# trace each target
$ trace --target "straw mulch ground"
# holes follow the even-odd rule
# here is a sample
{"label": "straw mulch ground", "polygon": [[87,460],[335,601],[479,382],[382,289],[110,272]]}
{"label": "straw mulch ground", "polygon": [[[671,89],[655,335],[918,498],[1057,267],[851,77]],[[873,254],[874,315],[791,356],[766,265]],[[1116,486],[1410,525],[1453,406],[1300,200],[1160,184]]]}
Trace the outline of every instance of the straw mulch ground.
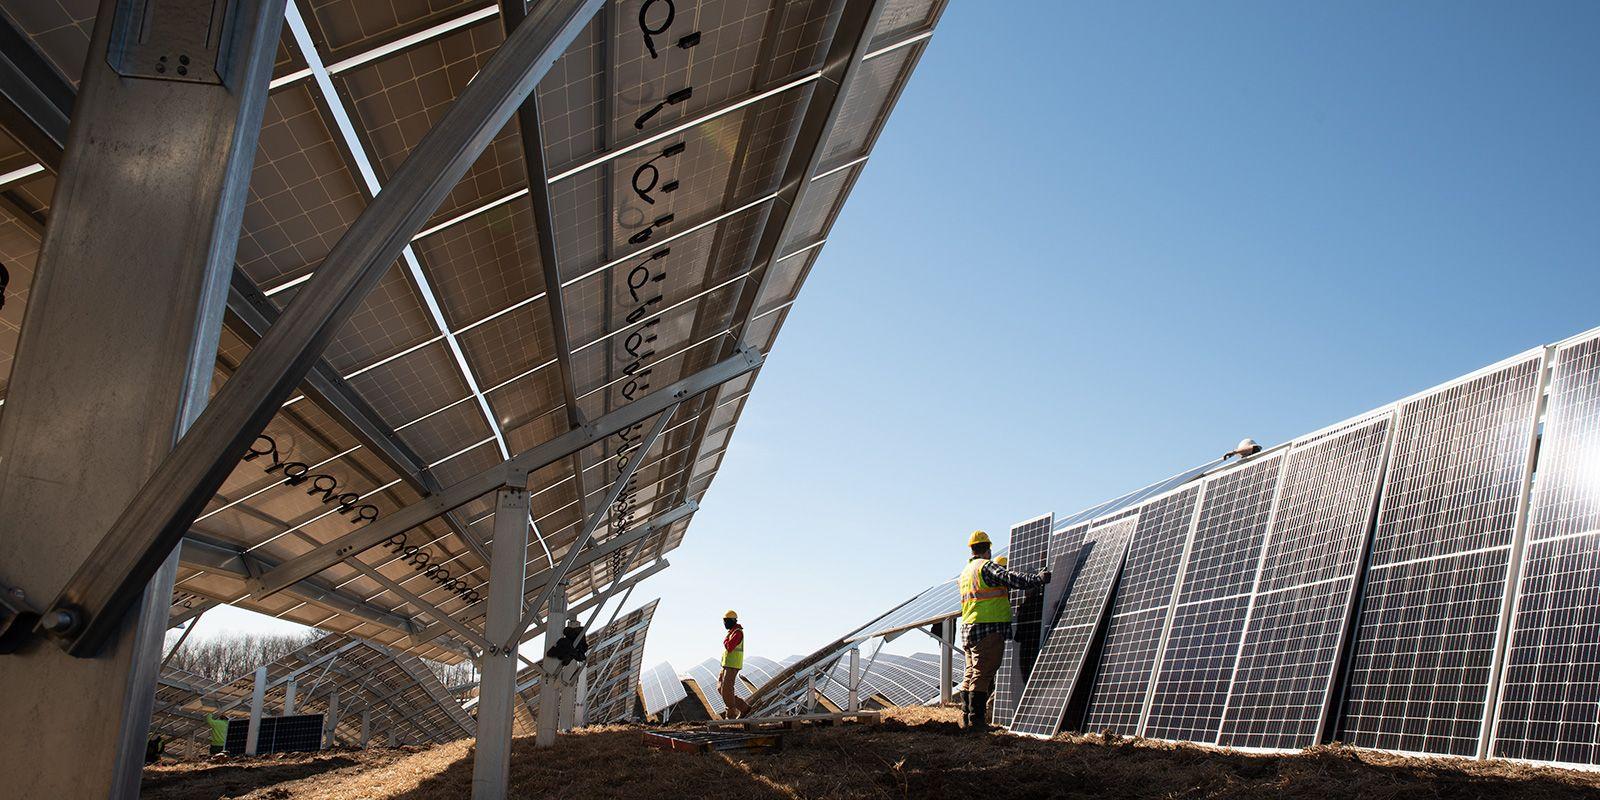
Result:
{"label": "straw mulch ground", "polygon": [[[897,709],[879,726],[820,727],[787,733],[782,752],[734,758],[662,752],[644,747],[637,726],[605,726],[562,737],[549,751],[536,751],[531,740],[517,740],[513,756],[512,797],[661,800],[672,798],[971,798],[975,797],[1150,798],[1349,798],[1353,800],[1414,800],[1460,798],[1556,800],[1600,797],[1600,774],[1535,768],[1498,762],[1415,759],[1325,746],[1296,755],[1266,756],[1139,741],[1067,736],[1044,742],[1001,734],[966,738],[955,729],[953,709]],[[260,800],[451,800],[470,796],[471,742],[463,741],[425,749],[379,750],[152,767],[146,770],[143,796],[152,800],[210,800],[227,797]]]}

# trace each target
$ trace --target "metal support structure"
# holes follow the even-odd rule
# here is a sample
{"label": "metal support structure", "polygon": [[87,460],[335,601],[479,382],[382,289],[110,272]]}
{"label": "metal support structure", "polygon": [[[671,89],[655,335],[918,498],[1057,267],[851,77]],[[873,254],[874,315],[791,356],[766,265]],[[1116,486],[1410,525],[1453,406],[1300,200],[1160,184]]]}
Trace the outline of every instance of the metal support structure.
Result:
{"label": "metal support structure", "polygon": [[363,709],[361,713],[359,746],[364,750],[369,746],[371,737],[371,707]]}
{"label": "metal support structure", "polygon": [[861,675],[860,666],[860,650],[859,645],[849,650],[848,697],[848,706],[846,710],[853,712],[859,710],[859,688]]}
{"label": "metal support structure", "polygon": [[939,680],[941,705],[949,705],[953,702],[952,681],[954,662],[955,618],[945,619],[940,624],[940,654],[939,665],[940,673]]}
{"label": "metal support structure", "polygon": [[[434,211],[600,6],[600,0],[553,0],[544,3],[508,38],[397,170],[392,181],[367,206],[283,313],[98,542],[51,605],[44,628],[75,656],[93,653],[112,633],[119,616],[133,601],[231,471],[238,454],[263,430],[314,364],[336,332],[346,322]],[[167,120],[143,107],[138,114],[152,124]],[[170,236],[170,226],[151,224],[151,235]],[[118,4],[104,0],[108,12]]]}
{"label": "metal support structure", "polygon": [[684,401],[759,367],[764,358],[758,351],[743,347],[736,355],[638,399],[595,420],[580,429],[565,433],[451,486],[431,498],[407,506],[287,562],[265,574],[252,585],[257,597],[269,596],[369,548],[375,547],[395,534],[408,530],[503,486],[507,470],[532,473],[620,431],[644,421]]}
{"label": "metal support structure", "polygon": [[[508,474],[496,498],[486,633],[490,642],[515,641],[524,597],[525,568],[530,529],[528,518],[530,497],[526,487],[527,473],[515,472]],[[513,733],[517,648],[491,646],[483,651],[479,664],[480,678],[476,750],[473,763],[472,794],[474,800],[499,800],[505,797],[509,776],[510,747]]]}
{"label": "metal support structure", "polygon": [[258,755],[259,735],[267,682],[267,666],[261,666],[255,671],[253,688],[250,703],[245,751],[246,755]]}
{"label": "metal support structure", "polygon": [[189,622],[173,646],[163,658],[160,665],[160,669],[164,669],[181,648],[193,631],[201,614],[196,614]]}
{"label": "metal support structure", "polygon": [[[560,662],[547,656],[540,660],[543,671],[543,682],[537,720],[536,748],[545,748],[553,746],[559,717],[559,694]],[[550,609],[546,619],[545,640],[542,653],[547,653],[556,646],[562,635],[567,617],[566,598],[566,585],[563,580],[555,585],[559,590],[550,601]]]}
{"label": "metal support structure", "polygon": [[295,678],[290,678],[285,685],[285,695],[284,693],[282,716],[291,716],[295,715],[298,683]]}
{"label": "metal support structure", "polygon": [[329,749],[337,746],[337,728],[339,723],[340,705],[340,694],[339,689],[336,685],[331,688],[328,696],[324,724],[325,733],[323,743],[323,749]]}
{"label": "metal support structure", "polygon": [[[0,765],[28,765],[8,772],[7,792],[23,797],[136,797],[177,563],[172,541],[147,551],[141,573],[126,580],[120,603],[100,621],[101,641],[93,659],[71,659],[32,636],[39,622],[57,624],[62,615],[32,613],[44,609],[102,544],[102,536],[208,401],[228,274],[232,270],[282,14],[283,0],[225,1],[230,62],[224,84],[122,79],[105,61],[112,29],[129,4],[101,0],[60,165],[0,426],[0,583],[21,592],[25,613],[4,615],[5,645],[0,662],[0,719],[28,720],[29,736],[0,738]],[[176,0],[150,9],[157,18],[190,11]],[[58,129],[64,98],[57,97],[50,112]],[[5,61],[27,55],[7,46]]]}
{"label": "metal support structure", "polygon": [[[623,492],[650,450],[659,438],[674,414],[681,405],[681,400],[661,411],[651,429],[639,442],[602,502],[590,514],[584,530],[569,548],[561,563],[552,574],[552,585],[546,588],[539,600],[529,606],[524,615],[520,629],[513,637],[518,637],[532,622],[542,608],[551,601],[554,594],[565,586],[565,579],[601,523],[607,519],[611,508]],[[506,641],[508,645],[513,643],[514,639]]]}

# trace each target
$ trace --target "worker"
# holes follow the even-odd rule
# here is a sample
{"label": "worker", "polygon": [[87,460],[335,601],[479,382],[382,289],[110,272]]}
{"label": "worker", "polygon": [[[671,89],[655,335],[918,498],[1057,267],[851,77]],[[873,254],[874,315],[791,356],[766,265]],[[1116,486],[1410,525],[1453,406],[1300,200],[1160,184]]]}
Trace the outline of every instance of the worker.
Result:
{"label": "worker", "polygon": [[1051,575],[1048,570],[1033,574],[1014,571],[991,557],[991,541],[986,532],[979,530],[969,537],[970,558],[959,579],[963,628],[962,643],[966,665],[962,687],[963,714],[961,728],[967,731],[987,731],[987,706],[1007,640],[1011,637],[1012,611],[1008,589],[1030,589],[1042,587],[1050,581]]}
{"label": "worker", "polygon": [[210,755],[214,756],[224,751],[226,743],[229,724],[227,717],[218,717],[208,712],[205,719],[211,730],[211,739],[209,751]]}
{"label": "worker", "polygon": [[728,610],[724,616],[724,626],[726,631],[720,663],[722,667],[719,682],[719,693],[727,708],[726,718],[744,717],[750,713],[750,707],[747,702],[738,696],[736,690],[738,672],[742,669],[744,652],[744,633],[735,610]]}

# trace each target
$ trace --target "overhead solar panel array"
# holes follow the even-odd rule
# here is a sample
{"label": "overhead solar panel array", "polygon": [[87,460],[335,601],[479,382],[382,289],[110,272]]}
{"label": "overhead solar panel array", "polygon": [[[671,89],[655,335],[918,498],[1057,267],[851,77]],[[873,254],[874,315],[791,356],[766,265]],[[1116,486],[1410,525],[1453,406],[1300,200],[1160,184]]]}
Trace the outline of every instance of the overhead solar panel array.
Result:
{"label": "overhead solar panel array", "polygon": [[[1044,591],[1011,589],[1009,593],[1013,619],[1012,637],[1008,642],[995,680],[993,696],[993,718],[998,725],[1008,722],[1015,709],[1015,700],[1032,667],[1040,645],[1044,612]],[[1053,514],[1047,514],[1012,525],[1008,540],[1008,568],[1029,573],[1043,571],[1048,565]]]}
{"label": "overhead solar panel array", "polygon": [[[302,392],[280,411],[195,524],[177,583],[187,602],[224,602],[453,663],[480,649],[493,504],[483,497],[365,552],[356,552],[277,593],[258,592],[252,581],[324,544],[732,354],[737,340],[768,352],[943,9],[944,0],[889,0],[876,17],[847,14],[837,0],[620,0],[606,4],[538,85],[532,105],[496,136],[329,345]],[[499,5],[481,0],[373,4],[356,0],[291,0],[260,135],[214,387],[226,380],[351,224],[506,38]],[[532,473],[530,574],[550,569],[573,544],[589,514],[606,515],[593,544],[705,497],[754,382],[750,373],[679,407],[614,505],[598,507],[650,420]],[[0,158],[13,180],[1,187],[0,254],[11,276],[0,320],[0,399],[43,230],[60,155],[37,164],[12,131],[0,136]],[[66,6],[3,0],[7,19],[71,94],[86,56],[91,19],[76,18]],[[638,549],[585,563],[570,576],[569,604],[603,591],[620,575],[642,576],[683,539],[687,515],[652,533]],[[860,60],[842,74],[835,68],[854,52]]]}

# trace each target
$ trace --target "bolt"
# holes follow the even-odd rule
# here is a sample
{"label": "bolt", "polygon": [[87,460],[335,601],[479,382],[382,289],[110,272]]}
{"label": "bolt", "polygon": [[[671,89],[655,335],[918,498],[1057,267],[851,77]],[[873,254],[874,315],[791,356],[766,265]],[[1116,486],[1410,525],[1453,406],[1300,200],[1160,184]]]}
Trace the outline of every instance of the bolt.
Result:
{"label": "bolt", "polygon": [[56,610],[46,615],[42,621],[43,627],[50,633],[65,634],[77,626],[77,614],[67,610]]}
{"label": "bolt", "polygon": [[9,591],[13,596],[19,599],[25,599],[25,592],[20,588],[14,588]]}

